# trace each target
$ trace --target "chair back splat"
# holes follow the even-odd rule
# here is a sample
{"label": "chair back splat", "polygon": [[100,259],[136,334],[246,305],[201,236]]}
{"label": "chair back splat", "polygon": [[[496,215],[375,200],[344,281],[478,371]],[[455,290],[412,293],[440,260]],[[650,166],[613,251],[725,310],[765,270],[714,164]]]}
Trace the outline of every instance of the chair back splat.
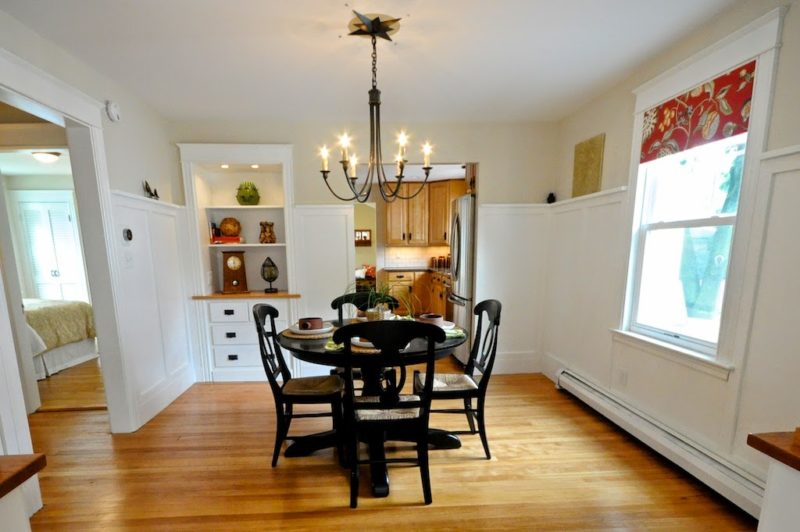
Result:
{"label": "chair back splat", "polygon": [[484,300],[475,306],[474,313],[478,318],[474,343],[472,346],[469,360],[465,368],[465,373],[473,377],[476,368],[481,374],[479,386],[485,388],[488,384],[495,360],[502,305],[498,300]]}
{"label": "chair back splat", "polygon": [[[280,381],[287,382],[291,377],[291,373],[286,363],[276,337],[275,319],[279,314],[277,309],[269,305],[263,304],[254,306],[253,310],[258,336],[261,358],[267,377],[274,394],[279,396],[281,388]],[[266,318],[269,318],[269,328],[266,327]]]}

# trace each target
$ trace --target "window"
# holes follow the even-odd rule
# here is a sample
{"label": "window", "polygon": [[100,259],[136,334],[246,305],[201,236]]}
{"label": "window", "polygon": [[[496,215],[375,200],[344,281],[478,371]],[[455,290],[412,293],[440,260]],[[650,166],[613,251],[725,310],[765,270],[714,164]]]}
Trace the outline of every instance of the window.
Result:
{"label": "window", "polygon": [[643,115],[642,145],[637,182],[639,188],[638,221],[633,249],[635,262],[629,327],[632,331],[710,355],[716,354],[738,208],[747,143],[750,107],[756,63],[752,61],[693,88],[684,94],[645,111]]}

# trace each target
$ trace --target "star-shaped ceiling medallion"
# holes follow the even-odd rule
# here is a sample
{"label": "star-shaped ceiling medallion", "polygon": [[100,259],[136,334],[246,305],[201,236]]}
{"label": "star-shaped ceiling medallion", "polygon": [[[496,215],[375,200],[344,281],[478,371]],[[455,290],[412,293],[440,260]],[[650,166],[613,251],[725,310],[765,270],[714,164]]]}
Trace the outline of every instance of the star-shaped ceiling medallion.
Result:
{"label": "star-shaped ceiling medallion", "polygon": [[400,18],[395,18],[388,15],[371,13],[363,14],[353,11],[356,16],[349,22],[348,27],[350,31],[349,35],[372,37],[378,37],[390,41],[392,40],[390,36],[396,33],[399,29],[399,24]]}

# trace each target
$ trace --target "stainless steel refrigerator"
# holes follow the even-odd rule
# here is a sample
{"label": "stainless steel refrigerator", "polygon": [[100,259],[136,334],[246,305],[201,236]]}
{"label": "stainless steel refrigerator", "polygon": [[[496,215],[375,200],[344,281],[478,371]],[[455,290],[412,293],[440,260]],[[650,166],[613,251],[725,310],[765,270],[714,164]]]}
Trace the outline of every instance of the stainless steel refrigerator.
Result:
{"label": "stainless steel refrigerator", "polygon": [[[467,332],[468,340],[471,336],[471,331],[473,324],[472,315],[473,305],[474,241],[475,200],[473,195],[464,195],[453,200],[451,207],[450,241],[451,261],[450,275],[451,279],[451,290],[448,300],[453,303],[453,321]],[[469,358],[470,341],[456,348],[455,357],[465,364]]]}

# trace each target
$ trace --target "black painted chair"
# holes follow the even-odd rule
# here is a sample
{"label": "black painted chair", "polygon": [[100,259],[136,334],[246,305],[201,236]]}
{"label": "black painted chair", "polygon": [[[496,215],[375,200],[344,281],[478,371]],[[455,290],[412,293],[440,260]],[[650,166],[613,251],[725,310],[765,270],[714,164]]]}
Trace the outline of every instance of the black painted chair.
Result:
{"label": "black painted chair", "polygon": [[[331,308],[338,311],[338,325],[343,324],[343,307],[348,304],[355,306],[360,311],[365,311],[373,305],[374,294],[367,292],[354,292],[339,296],[331,302]],[[386,304],[390,310],[394,310],[399,306],[399,302],[394,297],[390,297]]]}
{"label": "black painted chair", "polygon": [[[345,416],[348,427],[347,433],[348,443],[347,454],[351,472],[350,485],[350,507],[357,507],[359,484],[359,465],[371,464],[412,463],[420,468],[425,504],[432,502],[428,456],[428,434],[431,396],[435,363],[435,343],[444,341],[446,336],[442,329],[434,325],[403,320],[399,321],[377,321],[351,324],[336,330],[333,339],[335,343],[344,343]],[[413,394],[401,394],[406,378],[406,366],[401,351],[411,340],[422,337],[427,343],[427,353],[425,359],[427,378],[421,380],[421,387]],[[379,369],[372,374],[378,382],[369,382],[369,371],[364,371],[366,379],[363,395],[354,396],[352,342],[353,337],[371,342],[380,352],[370,356],[375,357],[372,367]],[[415,441],[417,458],[387,458],[382,454],[365,459],[359,458],[359,440],[365,439],[375,445],[382,445],[383,440],[393,434],[402,435],[403,441]],[[380,369],[386,367],[396,368],[390,379],[380,378],[387,373]]]}
{"label": "black painted chair", "polygon": [[[279,314],[278,310],[268,304],[260,304],[252,308],[258,334],[262,362],[274,397],[277,423],[275,443],[272,460],[272,468],[277,465],[282,444],[287,438],[292,419],[297,418],[322,417],[332,417],[333,429],[337,431],[337,441],[340,461],[343,461],[343,445],[340,432],[342,420],[342,395],[343,387],[341,377],[334,375],[330,376],[293,378],[277,342],[277,334],[274,320]],[[330,404],[330,411],[298,414],[294,413],[293,408],[297,404]],[[269,317],[269,326],[265,323]]]}
{"label": "black painted chair", "polygon": [[[373,305],[374,294],[367,292],[354,292],[339,296],[331,302],[331,308],[338,311],[338,325],[340,326],[344,323],[343,318],[343,309],[347,304],[355,306],[357,310],[364,312]],[[388,296],[388,300],[384,302],[390,310],[395,310],[400,304],[394,297]],[[337,374],[342,376],[342,368],[336,368],[330,371],[332,375]],[[355,380],[361,380],[360,370],[356,369],[354,373]]]}
{"label": "black painted chair", "polygon": [[[456,431],[455,434],[474,434],[479,432],[487,460],[491,457],[485,425],[485,405],[486,393],[496,355],[498,335],[502,305],[498,300],[485,300],[476,305],[474,313],[478,318],[474,344],[472,346],[469,360],[464,369],[464,373],[454,374],[441,373],[435,376],[431,398],[445,400],[462,399],[464,408],[439,409],[432,408],[431,413],[466,414],[470,431]],[[414,380],[414,390],[423,389],[426,381],[426,374],[415,371]],[[473,400],[477,400],[477,408],[473,408]],[[475,421],[478,427],[476,432]]]}

